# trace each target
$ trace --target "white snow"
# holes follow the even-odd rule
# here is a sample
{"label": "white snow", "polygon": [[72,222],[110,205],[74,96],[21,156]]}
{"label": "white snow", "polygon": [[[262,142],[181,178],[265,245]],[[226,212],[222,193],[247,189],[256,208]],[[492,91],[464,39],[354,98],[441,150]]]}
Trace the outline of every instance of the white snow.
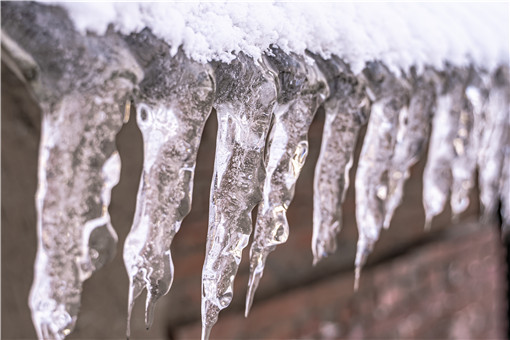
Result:
{"label": "white snow", "polygon": [[180,45],[189,57],[200,62],[215,60],[230,62],[241,50],[256,59],[272,44],[276,44],[286,52],[304,53],[306,49],[326,57],[335,54],[351,64],[354,72],[359,73],[367,61],[381,60],[394,71],[405,70],[414,65],[421,69],[425,64],[441,69],[446,62],[458,66],[473,63],[481,67],[492,69],[500,64],[509,62],[509,3],[442,3],[438,2],[420,3],[361,3],[339,2],[330,3],[250,2],[166,3],[128,2],[67,2],[58,4],[68,10],[77,30],[83,33],[90,32],[103,35],[111,23],[116,30],[126,34],[139,31],[146,27],[169,44],[175,54]]}

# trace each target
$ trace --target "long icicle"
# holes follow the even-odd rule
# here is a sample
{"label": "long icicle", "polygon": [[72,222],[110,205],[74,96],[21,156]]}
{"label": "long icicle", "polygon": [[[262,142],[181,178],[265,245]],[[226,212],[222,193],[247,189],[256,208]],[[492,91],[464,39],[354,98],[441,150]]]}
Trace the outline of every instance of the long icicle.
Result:
{"label": "long icicle", "polygon": [[308,153],[308,134],[309,127],[319,106],[328,95],[328,88],[325,80],[315,65],[308,65],[303,58],[286,54],[278,48],[273,48],[266,58],[267,63],[278,75],[278,98],[273,117],[273,121],[270,134],[268,138],[266,160],[266,176],[262,193],[263,199],[259,205],[253,241],[250,251],[250,274],[246,299],[245,317],[249,313],[255,292],[261,279],[268,254],[274,250],[278,245],[287,241],[289,229],[286,212],[294,196],[295,184]]}
{"label": "long icicle", "polygon": [[168,46],[148,32],[144,31],[129,38],[130,46],[138,57],[147,51],[164,51],[144,66],[146,76],[140,84],[140,93],[137,102],[137,122],[143,136],[144,148],[144,163],[137,198],[137,205],[132,228],[126,239],[124,250],[124,260],[130,281],[128,308],[127,335],[129,338],[131,313],[135,300],[146,287],[147,291],[145,319],[147,329],[152,325],[155,302],[169,291],[174,277],[174,268],[170,250],[171,242],[178,231],[184,218],[190,212],[195,165],[198,149],[204,125],[211,111],[214,97],[214,84],[210,67],[189,60],[180,49],[172,58]]}
{"label": "long icicle", "polygon": [[115,136],[123,125],[125,114],[120,108],[126,101],[143,74],[119,35],[113,33],[103,36],[84,36],[78,33],[64,11],[35,3],[2,3],[2,50],[8,45],[3,43],[8,40],[11,47],[6,49],[19,66],[42,110],[42,128],[39,152],[38,187],[36,199],[38,246],[34,269],[34,277],[28,302],[32,313],[32,319],[39,339],[63,339],[73,331],[80,308],[83,282],[112,258],[116,251],[117,236],[112,227],[108,211],[112,188],[119,179],[121,161],[115,147]]}
{"label": "long icicle", "polygon": [[398,118],[402,110],[407,110],[410,92],[409,84],[403,79],[397,77],[389,72],[380,62],[369,63],[363,72],[367,82],[367,88],[372,93],[375,100],[372,106],[371,114],[362,148],[355,181],[356,197],[356,217],[359,234],[355,264],[355,290],[358,286],[361,269],[379,236],[385,217],[385,206],[388,198],[389,182],[389,173],[391,166],[391,159],[395,146],[397,134]]}
{"label": "long icicle", "polygon": [[261,199],[261,190],[265,175],[263,160],[264,148],[276,95],[275,75],[262,65],[256,63],[244,54],[240,54],[229,64],[218,64],[215,70],[217,85],[217,97],[215,103],[218,120],[218,131],[213,179],[210,198],[209,223],[205,261],[202,274],[202,339],[208,339],[213,326],[217,321],[219,312],[230,304],[233,296],[233,283],[242,255],[242,251],[248,242],[252,227],[251,211]]}
{"label": "long icicle", "polygon": [[435,72],[429,69],[419,76],[412,70],[411,77],[412,89],[412,93],[408,109],[399,111],[397,132],[395,146],[391,160],[388,177],[388,196],[385,207],[384,228],[389,228],[394,212],[401,203],[405,181],[409,178],[411,166],[417,162],[425,147],[428,139],[430,123],[435,104],[435,85],[437,81],[437,77]]}
{"label": "long icicle", "polygon": [[349,171],[352,165],[354,151],[360,127],[367,122],[370,109],[370,102],[366,94],[364,85],[360,82],[350,70],[347,64],[335,57],[329,60],[316,57],[317,62],[321,70],[327,78],[330,90],[330,95],[324,105],[326,115],[319,158],[315,170],[314,182],[312,250],[315,264],[336,250],[336,235],[340,231],[342,223],[342,206],[349,184]]}

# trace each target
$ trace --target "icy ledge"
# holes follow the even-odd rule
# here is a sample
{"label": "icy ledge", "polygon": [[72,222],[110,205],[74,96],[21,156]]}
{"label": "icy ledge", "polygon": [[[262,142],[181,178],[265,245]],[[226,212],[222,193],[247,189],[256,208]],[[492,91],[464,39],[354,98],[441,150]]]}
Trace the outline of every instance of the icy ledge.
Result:
{"label": "icy ledge", "polygon": [[[509,166],[510,162],[510,93],[508,64],[497,65],[499,52],[508,46],[495,40],[504,30],[486,33],[504,22],[492,19],[483,30],[474,16],[464,22],[461,36],[468,38],[451,51],[451,60],[438,49],[430,56],[418,52],[427,45],[400,46],[388,29],[393,25],[375,27],[372,6],[344,5],[354,23],[351,31],[333,24],[328,32],[319,17],[309,18],[306,13],[329,16],[328,11],[339,10],[338,3],[322,7],[282,4],[260,4],[270,11],[281,11],[283,17],[312,20],[301,26],[304,46],[299,50],[295,36],[285,38],[285,19],[270,41],[260,42],[259,51],[247,43],[250,29],[255,37],[272,27],[270,23],[250,21],[261,16],[259,4],[220,6],[211,4],[174,5],[110,4],[96,6],[69,4],[74,23],[63,8],[32,3],[2,3],[2,57],[28,85],[44,110],[39,160],[39,187],[36,198],[39,243],[30,302],[34,324],[40,339],[62,339],[72,331],[78,315],[82,282],[113,257],[117,238],[109,220],[110,189],[117,183],[121,164],[113,143],[133,100],[144,144],[144,164],[133,225],[124,245],[124,260],[130,281],[128,323],[135,299],[147,288],[146,325],[151,326],[155,303],[170,290],[174,277],[170,244],[190,209],[196,156],[204,125],[213,107],[218,117],[217,150],[211,189],[206,256],[202,276],[202,338],[207,340],[220,312],[232,302],[234,279],[252,231],[251,211],[259,205],[250,257],[250,276],[246,307],[248,313],[270,252],[286,241],[291,229],[285,215],[294,195],[294,187],[308,152],[307,130],[319,106],[324,105],[326,116],[324,134],[314,180],[314,209],[312,248],[315,263],[336,250],[336,236],[342,226],[342,203],[349,184],[348,176],[360,127],[367,125],[355,181],[357,219],[359,234],[356,262],[356,280],[382,229],[389,227],[393,213],[402,200],[402,187],[430,138],[424,181],[423,201],[428,223],[442,211],[448,199],[456,216],[467,208],[476,168],[485,218],[492,218],[501,199],[505,230],[510,230]],[[435,4],[426,6],[378,7],[378,18],[410,9],[425,16],[433,8],[447,18],[448,9]],[[162,14],[174,13],[176,27],[184,21],[181,40],[175,44],[158,24]],[[81,34],[74,28],[89,28],[84,14],[99,15],[97,22],[113,23],[124,35],[111,28],[98,34]],[[217,16],[238,23],[233,32],[221,25],[212,27],[223,30],[217,41],[206,34]],[[214,53],[201,53],[197,41],[207,42]],[[493,39],[481,45],[470,45],[486,34]],[[229,33],[238,48],[223,43]],[[417,28],[409,33],[432,40]],[[435,43],[449,42],[447,30]],[[141,29],[148,18],[155,18],[149,29]],[[421,19],[401,19],[418,27]],[[196,61],[214,56],[216,60],[207,64]],[[191,33],[204,26],[201,39]],[[486,64],[481,58],[480,49],[488,55]],[[248,21],[238,19],[254,10]]]}

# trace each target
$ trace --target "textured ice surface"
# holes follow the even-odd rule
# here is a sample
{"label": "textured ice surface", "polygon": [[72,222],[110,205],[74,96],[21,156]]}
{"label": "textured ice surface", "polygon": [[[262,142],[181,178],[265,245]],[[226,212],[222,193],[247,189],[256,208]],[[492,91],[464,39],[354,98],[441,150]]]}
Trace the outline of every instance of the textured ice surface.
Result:
{"label": "textured ice surface", "polygon": [[[492,132],[491,136],[487,138],[494,144],[483,151],[486,157],[484,160],[485,167],[479,169],[483,179],[486,180],[484,189],[490,193],[495,194],[495,185],[499,184],[499,192],[501,203],[502,226],[504,234],[507,238],[510,234],[510,80],[508,67],[501,67],[495,74],[492,83],[493,87],[489,99],[489,108],[488,112],[494,121],[490,126],[488,132]],[[489,213],[492,213],[493,205],[498,202],[491,196],[487,195],[486,200],[481,199]],[[501,173],[494,169],[498,166],[502,166]]]}
{"label": "textured ice surface", "polygon": [[[497,210],[498,200],[498,191],[502,195],[503,203],[508,202],[508,193],[505,200],[505,194],[508,190],[498,190],[501,188],[503,189],[508,178],[508,174],[502,173],[502,169],[508,162],[508,157],[505,164],[505,154],[508,153],[510,129],[508,113],[509,109],[510,97],[508,68],[502,67],[495,74],[492,79],[486,80],[489,84],[485,85],[479,83],[469,87],[466,93],[473,103],[474,108],[481,106],[481,111],[475,110],[476,116],[476,129],[479,134],[478,157],[478,179],[480,194],[480,200],[485,218],[489,219],[494,217]],[[484,87],[490,85],[490,92]]]}
{"label": "textured ice surface", "polygon": [[137,205],[132,228],[127,237],[124,247],[124,259],[130,282],[128,309],[128,338],[131,312],[135,300],[141,293],[143,289],[147,288],[146,313],[146,327],[151,326],[155,302],[169,291],[174,277],[173,263],[170,251],[170,245],[184,218],[190,212],[196,157],[204,125],[211,111],[214,97],[214,84],[209,66],[190,61],[181,51],[172,57],[168,46],[145,30],[139,34],[129,38],[129,44],[144,67],[145,77],[140,84],[140,91],[137,101],[137,122],[143,136],[144,150],[144,164],[137,199]]}
{"label": "textured ice surface", "polygon": [[392,158],[397,140],[398,124],[399,116],[403,115],[403,110],[408,110],[410,87],[407,81],[403,78],[398,78],[391,74],[385,66],[380,63],[369,63],[363,73],[367,83],[367,91],[371,93],[373,101],[370,117],[360,156],[355,182],[356,196],[356,217],[359,234],[355,263],[356,269],[355,288],[358,284],[360,271],[379,236],[380,231],[383,226],[386,213],[386,205],[389,193],[389,179],[392,162]]}
{"label": "textured ice surface", "polygon": [[454,162],[462,163],[466,156],[465,147],[469,141],[469,137],[472,127],[472,111],[465,110],[467,102],[465,92],[470,70],[453,68],[441,75],[442,80],[438,90],[436,111],[433,118],[428,155],[423,177],[423,201],[426,218],[426,227],[429,227],[433,217],[442,212],[449,195],[450,189],[455,190],[455,194],[452,193],[452,210],[458,213],[469,203],[467,195],[472,182],[471,168],[464,173],[460,167],[455,164],[455,179],[453,167]]}
{"label": "textured ice surface", "polygon": [[419,76],[412,72],[409,79],[412,85],[412,92],[408,109],[399,111],[398,122],[398,126],[395,144],[388,175],[388,196],[385,207],[384,227],[388,228],[395,210],[399,205],[402,199],[403,193],[403,189],[405,182],[410,175],[409,171],[410,167],[416,163],[421,155],[428,139],[430,122],[435,106],[435,89],[437,78],[436,73],[429,69]]}
{"label": "textured ice surface", "polygon": [[[2,49],[18,69],[16,74],[27,82],[43,110],[37,202],[39,240],[34,279],[29,302],[39,338],[61,339],[70,333],[77,318],[83,281],[113,256],[116,240],[108,213],[111,187],[117,182],[120,166],[113,139],[123,122],[119,108],[136,87],[138,123],[144,138],[144,165],[135,219],[124,249],[125,262],[131,282],[129,309],[144,288],[148,289],[146,321],[150,326],[155,301],[169,290],[174,275],[169,247],[190,207],[194,165],[201,132],[212,105],[216,77],[217,85],[218,140],[212,189],[207,250],[203,273],[202,300],[203,338],[207,338],[221,311],[231,303],[234,278],[251,231],[251,211],[261,201],[252,251],[250,289],[246,304],[248,310],[268,253],[287,238],[289,228],[284,214],[293,196],[294,185],[307,153],[306,132],[316,109],[329,89],[323,140],[314,182],[314,218],[313,247],[314,263],[336,249],[335,237],[341,227],[341,206],[348,184],[348,175],[359,128],[367,121],[369,106],[373,103],[356,179],[356,213],[360,236],[356,258],[357,276],[383,225],[387,227],[401,198],[403,185],[427,138],[429,114],[436,99],[423,193],[427,222],[442,211],[448,199],[456,216],[468,206],[475,167],[478,163],[481,200],[486,216],[494,215],[500,197],[504,228],[510,229],[509,82],[507,66],[487,78],[480,68],[491,70],[501,60],[508,60],[507,18],[509,5],[379,4],[350,4],[236,3],[223,6],[203,3],[179,4],[65,4],[74,21],[62,7],[28,3],[2,2]],[[214,78],[208,65],[193,64],[187,57],[202,61],[223,60],[232,64],[215,64]],[[400,70],[408,71],[414,65],[419,72],[403,78]],[[262,56],[272,43],[282,49]],[[81,31],[90,29],[101,35],[76,33],[75,27]],[[262,57],[262,64],[246,56]],[[122,38],[115,30],[128,34],[139,32]],[[369,62],[363,76],[355,77]],[[305,50],[316,53],[305,58]]]}
{"label": "textured ice surface", "polygon": [[274,47],[271,52],[265,59],[268,65],[278,76],[278,97],[273,116],[271,130],[268,138],[265,159],[266,178],[263,184],[262,201],[259,205],[252,246],[250,252],[250,273],[246,303],[245,315],[248,315],[256,289],[262,276],[267,256],[280,244],[286,242],[289,232],[289,227],[286,212],[294,196],[295,184],[308,153],[308,129],[319,106],[328,95],[328,88],[325,80],[315,64],[308,65],[304,59],[295,55],[288,55]]}
{"label": "textured ice surface", "polygon": [[209,217],[209,226],[206,249],[206,256],[202,274],[202,338],[207,339],[213,326],[217,321],[219,312],[230,304],[233,296],[233,283],[241,259],[242,251],[247,244],[251,233],[252,225],[251,212],[262,197],[261,191],[265,175],[263,156],[265,144],[276,95],[276,74],[272,73],[263,65],[254,62],[248,57],[242,54],[230,64],[217,64],[215,70],[217,94],[215,104],[218,120],[218,130],[215,161],[210,200]]}
{"label": "textured ice surface", "polygon": [[[123,124],[124,112],[120,109],[139,78],[141,71],[118,35],[112,34],[100,38],[96,37],[85,38],[72,30],[72,24],[61,9],[30,3],[2,3],[2,34],[6,34],[35,61],[32,69],[23,69],[23,75],[40,105],[43,113],[38,172],[38,188],[36,198],[38,246],[34,269],[34,278],[29,299],[33,322],[40,339],[62,339],[72,331],[78,315],[83,281],[112,258],[115,253],[117,237],[111,225],[108,209],[111,189],[118,182],[120,171],[120,158],[115,149],[115,136]],[[17,65],[28,65],[23,60]]]}
{"label": "textured ice surface", "polygon": [[468,84],[468,80],[466,80],[465,89],[458,107],[453,110],[459,110],[455,137],[453,143],[455,153],[451,163],[452,179],[451,195],[450,202],[452,213],[454,219],[458,218],[459,214],[466,210],[469,204],[469,194],[474,185],[474,172],[476,167],[477,153],[477,136],[474,130],[474,119],[473,106],[466,96],[466,88]]}
{"label": "textured ice surface", "polygon": [[317,56],[316,61],[327,79],[330,91],[330,95],[324,106],[326,114],[320,153],[315,170],[314,182],[312,251],[314,256],[314,263],[331,254],[336,250],[336,236],[342,225],[342,205],[349,183],[349,172],[360,126],[366,123],[370,108],[370,101],[366,95],[364,85],[352,73],[347,65],[336,57],[326,61]]}

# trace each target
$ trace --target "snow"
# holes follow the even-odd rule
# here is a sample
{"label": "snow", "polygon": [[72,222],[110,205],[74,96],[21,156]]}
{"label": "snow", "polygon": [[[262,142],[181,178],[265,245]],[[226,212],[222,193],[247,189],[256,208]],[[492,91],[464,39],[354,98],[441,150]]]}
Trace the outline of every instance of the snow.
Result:
{"label": "snow", "polygon": [[216,60],[229,62],[241,51],[258,60],[272,43],[287,52],[302,54],[307,50],[327,58],[332,54],[337,55],[350,64],[355,73],[359,73],[368,61],[380,60],[393,71],[406,70],[413,65],[421,69],[425,64],[441,69],[447,62],[458,67],[471,63],[490,69],[509,61],[509,3],[352,3],[346,2],[322,3],[254,2],[240,3],[236,2],[176,3],[67,2],[58,4],[67,9],[78,31],[104,34],[110,24],[118,31],[124,34],[138,32],[146,27],[169,44],[174,55],[180,45],[188,57],[201,62]]}

